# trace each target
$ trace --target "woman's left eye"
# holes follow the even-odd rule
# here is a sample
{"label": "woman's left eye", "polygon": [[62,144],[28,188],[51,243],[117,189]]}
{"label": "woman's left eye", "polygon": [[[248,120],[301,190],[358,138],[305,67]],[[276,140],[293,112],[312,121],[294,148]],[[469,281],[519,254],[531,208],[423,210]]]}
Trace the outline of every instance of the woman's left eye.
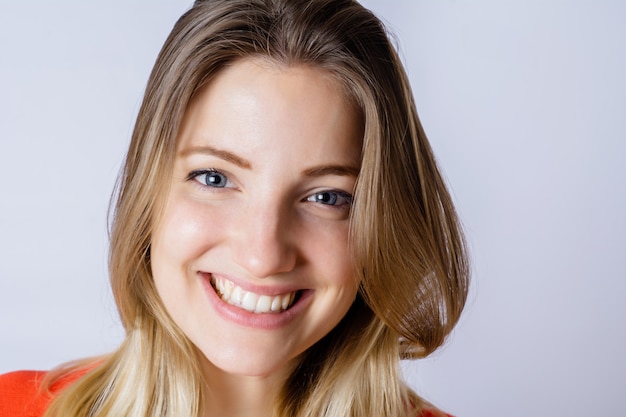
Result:
{"label": "woman's left eye", "polygon": [[323,191],[311,195],[306,198],[306,201],[313,202],[336,207],[349,207],[352,203],[352,195],[348,193],[339,191]]}

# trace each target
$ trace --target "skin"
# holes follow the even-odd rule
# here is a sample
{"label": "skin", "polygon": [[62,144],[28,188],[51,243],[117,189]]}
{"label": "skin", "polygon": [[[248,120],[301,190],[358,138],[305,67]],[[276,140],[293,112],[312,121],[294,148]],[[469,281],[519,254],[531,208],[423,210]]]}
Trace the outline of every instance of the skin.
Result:
{"label": "skin", "polygon": [[[178,139],[174,169],[164,211],[153,236],[151,251],[152,269],[157,290],[168,312],[175,322],[206,358],[203,367],[208,382],[206,415],[261,415],[270,413],[276,393],[302,353],[326,335],[344,316],[355,298],[358,284],[353,277],[348,249],[348,220],[351,198],[359,168],[362,127],[357,114],[335,79],[322,70],[304,66],[283,66],[260,59],[244,59],[226,68],[196,95],[186,112]],[[272,298],[292,293],[298,294],[296,303],[284,312],[254,313],[222,301],[210,281],[217,278],[232,283],[247,291]]]}

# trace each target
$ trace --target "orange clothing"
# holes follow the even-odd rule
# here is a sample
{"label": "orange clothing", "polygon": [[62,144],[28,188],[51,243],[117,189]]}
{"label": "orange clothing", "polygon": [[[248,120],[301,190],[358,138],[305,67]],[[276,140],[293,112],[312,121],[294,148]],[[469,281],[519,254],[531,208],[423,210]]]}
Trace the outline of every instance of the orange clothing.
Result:
{"label": "orange clothing", "polygon": [[85,372],[77,372],[62,378],[51,386],[49,391],[42,387],[42,382],[48,372],[41,371],[19,371],[6,374],[0,376],[0,417],[42,417],[55,395],[60,391],[82,376]]}
{"label": "orange clothing", "polygon": [[[40,386],[47,373],[43,371],[18,371],[11,373],[0,375],[0,417],[42,417],[56,394],[74,382],[82,376],[85,372],[76,372],[62,378],[51,386],[49,392]],[[436,415],[426,410],[422,412],[420,417],[434,417]]]}

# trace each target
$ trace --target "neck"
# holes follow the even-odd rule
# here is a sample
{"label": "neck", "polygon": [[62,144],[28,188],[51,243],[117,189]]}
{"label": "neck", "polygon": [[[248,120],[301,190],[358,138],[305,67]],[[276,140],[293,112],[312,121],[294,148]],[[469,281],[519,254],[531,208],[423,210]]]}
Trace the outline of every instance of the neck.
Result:
{"label": "neck", "polygon": [[274,404],[281,389],[288,375],[283,372],[279,372],[266,376],[246,376],[229,374],[207,362],[203,367],[206,383],[205,392],[204,417],[272,417]]}

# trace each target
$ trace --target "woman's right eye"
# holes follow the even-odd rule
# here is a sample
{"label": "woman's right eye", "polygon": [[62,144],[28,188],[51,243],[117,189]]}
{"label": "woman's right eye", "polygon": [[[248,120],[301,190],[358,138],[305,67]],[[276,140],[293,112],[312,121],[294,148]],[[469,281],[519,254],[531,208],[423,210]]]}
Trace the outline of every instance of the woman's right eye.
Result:
{"label": "woman's right eye", "polygon": [[223,188],[227,187],[231,185],[229,180],[227,176],[221,172],[216,170],[210,169],[212,170],[200,170],[191,172],[188,176],[188,179],[193,180],[199,183],[204,186],[215,188]]}

